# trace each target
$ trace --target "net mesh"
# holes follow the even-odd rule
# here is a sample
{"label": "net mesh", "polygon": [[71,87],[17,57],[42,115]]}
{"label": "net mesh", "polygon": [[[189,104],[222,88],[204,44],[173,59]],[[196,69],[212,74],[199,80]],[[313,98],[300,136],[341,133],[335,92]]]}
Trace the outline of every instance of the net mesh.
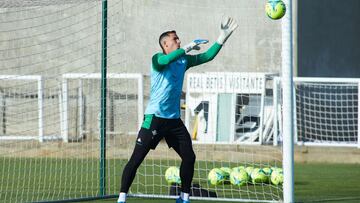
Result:
{"label": "net mesh", "polygon": [[358,137],[358,83],[332,82],[317,82],[315,78],[314,81],[306,82],[302,82],[300,81],[295,84],[296,100],[297,131],[298,141],[302,142],[326,144],[356,144]]}
{"label": "net mesh", "polygon": [[[99,161],[100,153],[99,126],[100,100],[100,79],[88,76],[101,73],[102,1],[96,0],[40,0],[36,1],[16,0],[4,0],[0,4],[0,76],[10,75],[14,76],[13,80],[0,78],[0,201],[9,202],[31,202],[96,197],[100,195]],[[280,25],[269,22],[263,11],[264,4],[247,0],[228,0],[221,2],[205,1],[113,0],[108,2],[107,68],[109,73],[127,74],[138,73],[144,76],[143,95],[138,92],[139,84],[137,79],[121,78],[108,78],[107,100],[106,181],[105,193],[111,195],[119,192],[121,172],[133,149],[139,124],[139,109],[144,108],[138,102],[143,97],[145,105],[149,97],[149,82],[150,61],[153,54],[160,51],[157,40],[160,34],[166,30],[176,29],[184,44],[196,38],[205,36],[213,43],[218,35],[218,25],[224,12],[238,19],[239,28],[222,49],[214,61],[193,69],[189,72],[224,71],[243,72],[250,71],[277,72],[280,60]],[[267,183],[247,184],[241,187],[228,184],[211,185],[208,181],[207,177],[211,169],[223,167],[251,166],[256,168],[281,167],[281,148],[263,145],[223,144],[205,144],[193,142],[197,159],[193,184],[194,183],[209,191],[216,192],[218,199],[242,201],[276,201],[282,199],[282,185],[277,186]],[[139,169],[129,194],[144,196],[169,197],[170,186],[163,175],[170,166],[180,166],[180,160],[176,153],[162,141],[155,151],[151,151]],[[238,108],[237,119],[242,113],[259,110],[260,96],[251,97],[255,106],[246,110],[241,107],[248,105],[248,95],[243,95],[237,101]],[[37,80],[22,80],[22,76],[41,77],[41,83]],[[66,78],[65,75],[81,73],[81,77]],[[229,98],[223,96],[222,101],[225,105]],[[219,123],[214,119],[213,126]],[[223,115],[229,111],[224,108]],[[210,42],[203,50],[210,47]],[[260,124],[255,122],[256,129]],[[186,112],[182,112],[183,120]]]}

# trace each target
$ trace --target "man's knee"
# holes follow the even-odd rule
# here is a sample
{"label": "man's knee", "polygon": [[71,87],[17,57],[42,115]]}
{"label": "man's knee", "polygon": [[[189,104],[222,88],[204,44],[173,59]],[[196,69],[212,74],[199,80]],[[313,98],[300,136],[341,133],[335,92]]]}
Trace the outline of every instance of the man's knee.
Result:
{"label": "man's knee", "polygon": [[127,168],[128,167],[132,169],[136,169],[140,166],[149,150],[150,149],[145,148],[141,146],[136,146],[130,159],[127,164]]}
{"label": "man's knee", "polygon": [[194,152],[192,151],[188,153],[187,153],[182,157],[182,161],[186,162],[190,164],[194,164],[196,159],[196,156]]}
{"label": "man's knee", "polygon": [[194,164],[196,160],[196,157],[195,153],[192,153],[191,160],[190,161]]}
{"label": "man's knee", "polygon": [[138,160],[130,159],[127,164],[126,167],[130,168],[131,170],[136,169],[137,169],[140,164],[141,164],[140,160]]}

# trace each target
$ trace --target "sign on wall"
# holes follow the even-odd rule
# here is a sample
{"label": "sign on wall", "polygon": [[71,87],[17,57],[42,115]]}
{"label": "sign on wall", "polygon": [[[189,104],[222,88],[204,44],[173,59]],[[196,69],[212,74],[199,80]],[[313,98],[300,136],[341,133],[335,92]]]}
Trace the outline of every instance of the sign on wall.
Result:
{"label": "sign on wall", "polygon": [[189,73],[187,76],[186,109],[185,122],[189,130],[192,131],[192,139],[202,143],[215,143],[254,142],[261,143],[264,121],[270,118],[272,106],[272,98],[265,98],[265,87],[275,74],[263,73],[235,72],[209,72],[205,73]]}
{"label": "sign on wall", "polygon": [[262,94],[263,88],[265,81],[264,73],[247,73],[225,72],[212,72],[210,73],[197,73],[189,74],[187,80],[187,85],[188,91],[195,93],[257,93]]}

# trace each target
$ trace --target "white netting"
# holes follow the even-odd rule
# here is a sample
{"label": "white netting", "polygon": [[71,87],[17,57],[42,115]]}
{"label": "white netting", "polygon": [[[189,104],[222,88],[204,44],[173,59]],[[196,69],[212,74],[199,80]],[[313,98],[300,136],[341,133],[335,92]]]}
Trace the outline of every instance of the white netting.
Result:
{"label": "white netting", "polygon": [[58,88],[50,89],[43,93],[44,82],[42,76],[1,75],[0,78],[0,88],[1,108],[0,112],[1,116],[1,128],[0,139],[7,140],[17,139],[32,140],[38,140],[42,142],[45,139],[60,139],[60,130],[59,104],[60,106],[59,95],[60,92]]}
{"label": "white netting", "polygon": [[296,107],[296,119],[297,141],[300,143],[327,145],[335,145],[342,146],[346,145],[353,146],[358,144],[358,106],[359,84],[357,80],[345,79],[342,82],[340,79],[322,78],[315,78],[311,79],[303,78],[295,79]]}
{"label": "white netting", "polygon": [[[19,0],[0,2],[0,75],[13,75],[15,80],[0,79],[0,202],[25,202],[59,200],[100,196],[99,171],[100,144],[99,135],[100,89],[102,26],[102,0],[63,1],[55,0],[42,0],[34,1]],[[190,72],[223,71],[238,72],[279,72],[281,43],[280,24],[268,20],[264,12],[264,2],[246,0],[206,1],[158,0],[108,0],[107,68],[109,76],[107,94],[107,133],[106,151],[107,159],[105,194],[116,195],[119,190],[122,169],[133,149],[139,124],[139,114],[149,98],[149,74],[152,55],[159,51],[158,38],[163,31],[176,29],[184,45],[195,38],[208,38],[210,42],[206,49],[215,41],[219,33],[219,23],[224,13],[237,19],[240,26],[213,61],[191,70]],[[211,169],[221,167],[250,166],[261,168],[281,167],[281,148],[260,145],[259,131],[264,132],[261,139],[263,144],[273,143],[271,119],[259,122],[263,105],[265,118],[271,118],[271,95],[267,94],[263,101],[259,95],[237,94],[233,91],[219,97],[221,108],[218,115],[225,118],[228,112],[233,114],[232,130],[227,128],[228,124],[222,120],[213,120],[211,125],[216,125],[225,133],[238,132],[233,136],[224,136],[210,144],[195,142],[194,147],[197,159],[193,182],[210,191],[216,192],[219,200],[277,201],[282,199],[282,187],[267,183],[249,184],[240,187],[229,184],[213,186],[208,183],[207,176]],[[176,153],[161,142],[157,149],[151,152],[139,169],[130,191],[130,195],[169,197],[170,187],[164,176],[166,169],[171,166],[180,166],[180,161]],[[139,78],[126,78],[135,73],[144,76],[144,85],[140,88]],[[37,80],[20,80],[21,76],[40,76],[42,83]],[[233,99],[237,101],[227,110],[226,105]],[[256,145],[243,145],[244,139],[248,142]],[[125,77],[118,77],[110,74],[124,74]],[[246,129],[256,133],[246,134]],[[144,105],[137,102],[144,99]]]}

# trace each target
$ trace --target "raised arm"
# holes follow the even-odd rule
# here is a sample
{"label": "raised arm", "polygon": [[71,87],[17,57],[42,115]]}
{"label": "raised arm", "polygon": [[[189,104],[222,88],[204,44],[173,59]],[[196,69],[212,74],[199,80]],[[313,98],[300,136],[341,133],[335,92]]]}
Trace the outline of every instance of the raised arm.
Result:
{"label": "raised arm", "polygon": [[154,69],[158,71],[162,71],[168,64],[176,60],[185,54],[185,50],[181,48],[180,48],[168,54],[160,53],[155,54],[152,58],[152,65]]}
{"label": "raised arm", "polygon": [[186,55],[188,62],[187,69],[191,68],[191,67],[199,65],[207,62],[210,61],[215,58],[215,57],[223,46],[216,42],[205,52],[201,54],[195,55]]}
{"label": "raised arm", "polygon": [[232,33],[238,26],[234,19],[229,17],[226,18],[221,21],[220,32],[220,34],[217,40],[217,42],[204,53],[196,55],[190,56],[192,55],[186,55],[186,56],[188,60],[188,64],[187,69],[191,67],[199,65],[207,62],[212,60],[217,54],[220,50],[223,44],[225,43]]}
{"label": "raised arm", "polygon": [[200,48],[198,46],[198,45],[207,43],[209,41],[201,39],[196,39],[191,42],[183,47],[169,53],[170,54],[159,53],[155,54],[152,59],[152,64],[154,69],[158,71],[162,71],[168,64],[176,60],[182,56],[186,53],[194,49]]}

